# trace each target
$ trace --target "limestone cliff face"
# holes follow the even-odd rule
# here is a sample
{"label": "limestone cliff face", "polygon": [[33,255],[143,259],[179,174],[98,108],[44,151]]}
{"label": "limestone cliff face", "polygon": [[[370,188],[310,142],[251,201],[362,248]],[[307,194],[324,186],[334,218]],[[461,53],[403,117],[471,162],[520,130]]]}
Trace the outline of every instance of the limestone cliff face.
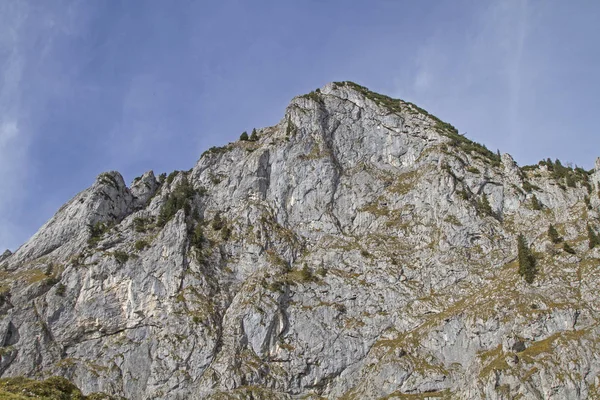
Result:
{"label": "limestone cliff face", "polygon": [[[401,398],[405,395],[470,399],[510,399],[514,398],[581,399],[597,397],[600,370],[599,327],[600,247],[589,249],[588,225],[593,232],[598,229],[600,165],[590,172],[545,163],[521,169],[508,154],[497,155],[459,135],[453,128],[410,103],[389,99],[352,83],[332,83],[310,94],[293,98],[279,125],[259,130],[259,141],[241,141],[207,151],[191,170],[157,178],[149,171],[127,187],[118,172],[102,173],[91,187],[77,195],[16,252],[2,254],[0,325],[2,376],[65,376],[87,393],[101,391],[134,399],[275,398]],[[532,248],[538,271],[535,281],[528,285],[518,273],[517,236],[523,234]],[[554,244],[546,232],[552,223],[563,239]]]}

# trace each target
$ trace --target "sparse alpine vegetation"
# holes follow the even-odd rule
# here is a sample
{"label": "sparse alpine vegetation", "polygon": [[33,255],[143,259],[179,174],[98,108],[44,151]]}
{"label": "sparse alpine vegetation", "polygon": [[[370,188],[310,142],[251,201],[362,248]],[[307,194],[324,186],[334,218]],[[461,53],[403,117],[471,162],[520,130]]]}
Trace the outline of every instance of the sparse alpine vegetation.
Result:
{"label": "sparse alpine vegetation", "polygon": [[112,225],[109,223],[97,221],[96,223],[88,225],[89,237],[87,242],[89,247],[95,247],[99,242],[104,234],[110,230]]}
{"label": "sparse alpine vegetation", "polygon": [[[190,201],[196,193],[195,189],[190,184],[186,175],[183,175],[179,183],[172,192],[168,194],[160,210],[157,221],[157,226],[162,227],[181,209],[185,210],[186,215],[190,213],[191,209]],[[170,185],[174,178],[169,183],[169,179],[167,177],[167,181]]]}
{"label": "sparse alpine vegetation", "polygon": [[22,377],[16,377],[0,379],[0,398],[8,400],[42,399],[51,400],[120,400],[120,397],[116,397],[103,393],[94,393],[84,396],[80,390],[74,385],[64,378],[54,376],[43,381],[39,381]]}

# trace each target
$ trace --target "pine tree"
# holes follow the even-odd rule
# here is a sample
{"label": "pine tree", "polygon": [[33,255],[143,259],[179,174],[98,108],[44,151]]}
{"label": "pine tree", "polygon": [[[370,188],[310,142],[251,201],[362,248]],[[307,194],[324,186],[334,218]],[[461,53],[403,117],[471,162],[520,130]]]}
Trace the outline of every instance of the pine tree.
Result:
{"label": "pine tree", "polygon": [[217,212],[214,217],[212,224],[213,231],[214,230],[216,231],[221,230],[224,224],[220,214],[220,212]]}
{"label": "pine tree", "polygon": [[258,141],[259,138],[257,132],[255,128],[254,128],[249,139],[251,141]]}
{"label": "pine tree", "polygon": [[526,240],[521,233],[518,237],[518,250],[519,274],[524,277],[525,281],[530,284],[533,282],[537,273],[536,262],[535,258],[530,250]]}
{"label": "pine tree", "polygon": [[563,250],[568,253],[571,254],[576,254],[576,252],[569,244],[565,242],[563,245]]}
{"label": "pine tree", "polygon": [[232,232],[231,228],[229,226],[225,225],[221,230],[221,237],[224,241],[228,241],[231,236],[231,232]]}
{"label": "pine tree", "polygon": [[520,234],[517,239],[518,261],[519,265],[519,269],[518,271],[521,276],[523,276],[525,271],[525,267],[527,266],[527,258],[528,248],[526,240],[522,234]]}
{"label": "pine tree", "polygon": [[167,195],[166,201],[162,204],[157,221],[157,225],[160,227],[164,226],[180,209],[184,209],[185,215],[189,215],[191,211],[191,207],[189,201],[193,198],[196,193],[195,189],[192,186],[185,175],[184,175],[173,192]]}
{"label": "pine tree", "polygon": [[240,136],[240,140],[243,141],[248,141],[249,139],[248,135],[246,131],[244,131]]}
{"label": "pine tree", "polygon": [[488,199],[484,192],[478,201],[477,206],[478,211],[486,215],[493,216],[493,213],[494,214]]}
{"label": "pine tree", "polygon": [[589,248],[592,249],[596,246],[600,244],[600,237],[588,223],[587,228],[589,243]]}
{"label": "pine tree", "polygon": [[541,210],[542,208],[542,204],[538,199],[536,195],[534,194],[532,197],[532,209],[535,210]]}
{"label": "pine tree", "polygon": [[288,117],[286,129],[286,136],[294,135],[296,132],[296,128],[288,115]]}
{"label": "pine tree", "polygon": [[[590,210],[594,209],[593,208],[591,204],[591,201],[589,196],[587,195],[585,196],[584,197],[584,201],[586,205],[586,207]],[[588,184],[589,186],[589,183]]]}
{"label": "pine tree", "polygon": [[194,246],[199,249],[202,247],[202,243],[204,240],[204,235],[203,231],[202,226],[199,222],[195,228],[192,237],[190,241],[192,246]]}
{"label": "pine tree", "polygon": [[548,235],[551,241],[556,244],[562,241],[562,239],[559,234],[555,228],[552,224],[550,224],[548,230]]}
{"label": "pine tree", "polygon": [[559,159],[556,159],[553,166],[553,174],[556,180],[561,180],[566,177],[567,172],[567,168],[563,166]]}

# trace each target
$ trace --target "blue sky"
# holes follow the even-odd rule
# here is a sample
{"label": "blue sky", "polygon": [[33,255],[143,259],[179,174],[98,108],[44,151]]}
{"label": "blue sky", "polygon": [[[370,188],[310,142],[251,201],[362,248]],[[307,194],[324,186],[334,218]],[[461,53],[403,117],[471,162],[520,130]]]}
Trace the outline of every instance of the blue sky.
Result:
{"label": "blue sky", "polygon": [[278,123],[290,99],[332,81],[351,80],[385,94],[417,103],[491,149],[511,153],[522,166],[549,156],[590,168],[600,153],[600,125],[597,121],[600,106],[600,1],[516,0],[494,1],[462,0],[415,1],[389,0],[290,0],[222,1],[8,0],[0,2],[0,249],[15,249],[33,234],[64,202],[93,183],[96,174],[106,170],[120,170],[127,182],[151,168],[157,173],[191,168],[205,149],[237,139],[242,131]]}

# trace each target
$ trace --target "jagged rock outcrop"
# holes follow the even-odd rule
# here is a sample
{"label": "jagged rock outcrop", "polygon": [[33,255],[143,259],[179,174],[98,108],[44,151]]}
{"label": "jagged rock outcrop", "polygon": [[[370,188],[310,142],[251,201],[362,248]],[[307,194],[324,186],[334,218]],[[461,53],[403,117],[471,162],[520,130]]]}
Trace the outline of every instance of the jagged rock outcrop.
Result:
{"label": "jagged rock outcrop", "polygon": [[[293,99],[279,125],[258,130],[258,141],[241,141],[208,150],[191,170],[157,178],[149,171],[127,187],[118,172],[102,173],[92,187],[78,194],[14,254],[3,254],[0,373],[4,376],[65,376],[87,393],[100,391],[132,399],[277,398],[401,398],[405,395],[471,399],[548,398],[595,398],[599,384],[598,307],[596,288],[600,280],[600,249],[590,248],[589,232],[598,232],[600,162],[592,172],[547,161],[521,169],[508,154],[499,155],[465,138],[452,127],[414,105],[385,97],[349,82],[328,84],[320,90]],[[536,259],[537,276],[531,285],[518,274],[517,235],[525,236]],[[547,233],[550,223],[559,231],[561,241],[553,241]]]}
{"label": "jagged rock outcrop", "polygon": [[0,256],[0,262],[5,259],[12,255],[12,253],[11,251],[7,249]]}

